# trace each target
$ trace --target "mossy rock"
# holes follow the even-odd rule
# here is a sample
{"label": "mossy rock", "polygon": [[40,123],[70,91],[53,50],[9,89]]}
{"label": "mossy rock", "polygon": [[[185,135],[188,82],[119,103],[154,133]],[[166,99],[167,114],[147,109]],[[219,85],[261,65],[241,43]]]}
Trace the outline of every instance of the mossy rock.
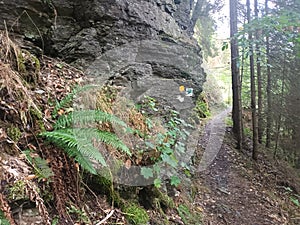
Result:
{"label": "mossy rock", "polygon": [[27,51],[23,49],[17,56],[17,68],[19,72],[20,73],[24,76],[23,77],[26,81],[35,85],[38,83],[39,79],[40,67],[40,63],[39,59],[28,51]]}
{"label": "mossy rock", "polygon": [[149,217],[145,209],[138,205],[134,203],[127,203],[123,206],[122,210],[125,214],[127,219],[130,224],[139,225],[149,224],[148,223],[150,218]]}

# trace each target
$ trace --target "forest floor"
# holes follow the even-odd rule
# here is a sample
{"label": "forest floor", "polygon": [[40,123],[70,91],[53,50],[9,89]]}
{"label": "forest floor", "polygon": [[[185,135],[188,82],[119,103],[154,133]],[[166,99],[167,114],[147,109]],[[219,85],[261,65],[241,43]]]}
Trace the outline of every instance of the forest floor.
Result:
{"label": "forest floor", "polygon": [[[300,225],[300,208],[298,204],[299,196],[299,173],[285,164],[274,160],[265,148],[260,148],[260,156],[257,162],[251,160],[251,150],[238,151],[235,147],[235,142],[230,127],[226,127],[224,142],[223,143],[213,162],[203,171],[199,172],[194,180],[194,184],[198,190],[194,203],[202,208],[203,218],[202,224],[209,225],[224,225],[228,224],[233,225],[285,225]],[[225,119],[228,113],[221,112],[222,117],[216,115],[206,126],[205,131],[199,142],[200,149],[204,149],[209,143],[212,135],[216,135],[212,131],[215,120]]]}

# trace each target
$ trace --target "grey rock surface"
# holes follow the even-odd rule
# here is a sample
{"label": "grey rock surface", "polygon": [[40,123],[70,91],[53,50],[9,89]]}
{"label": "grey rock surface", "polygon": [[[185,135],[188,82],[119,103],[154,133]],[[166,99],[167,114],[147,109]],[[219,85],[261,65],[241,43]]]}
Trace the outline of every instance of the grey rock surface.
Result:
{"label": "grey rock surface", "polygon": [[[115,84],[125,86],[134,81],[139,82],[146,77],[155,77],[155,83],[158,78],[174,80],[183,80],[187,85],[195,90],[195,94],[201,92],[203,83],[206,75],[201,67],[202,62],[201,49],[187,31],[190,21],[190,14],[193,0],[67,0],[54,0],[50,1],[28,0],[5,0],[0,2],[0,20],[5,21],[7,28],[11,34],[15,33],[43,49],[45,54],[58,57],[83,69],[91,76],[99,78],[101,82],[109,80]],[[0,21],[0,29],[5,29],[4,23]]]}

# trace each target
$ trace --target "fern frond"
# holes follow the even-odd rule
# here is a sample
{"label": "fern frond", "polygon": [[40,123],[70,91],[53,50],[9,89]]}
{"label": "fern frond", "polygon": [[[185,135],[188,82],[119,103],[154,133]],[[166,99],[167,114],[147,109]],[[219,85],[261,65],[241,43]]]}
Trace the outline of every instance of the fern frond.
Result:
{"label": "fern frond", "polygon": [[69,148],[65,149],[66,152],[69,156],[70,157],[74,158],[80,165],[83,169],[91,173],[92,174],[97,175],[97,172],[93,165],[88,157],[84,156],[81,152],[76,149],[78,148]]}
{"label": "fern frond", "polygon": [[115,135],[109,132],[108,132],[97,130],[99,139],[103,142],[113,147],[122,151],[130,156],[132,155],[132,154],[127,146]]}
{"label": "fern frond", "polygon": [[126,123],[117,117],[111,114],[97,110],[82,110],[78,111],[75,111],[70,113],[66,115],[63,115],[59,117],[54,126],[55,129],[62,129],[71,127],[74,122],[77,125],[87,125],[94,122],[107,122],[118,125],[123,127],[127,127]]}
{"label": "fern frond", "polygon": [[[59,146],[65,149],[67,153],[71,156],[75,156],[77,152],[73,152],[73,149],[77,149],[84,157],[92,158],[96,160],[104,166],[106,166],[106,163],[101,153],[93,146],[92,139],[87,139],[85,135],[81,135],[84,133],[78,133],[78,129],[60,129],[62,130],[58,130],[50,132],[45,132],[41,134],[46,137],[49,140]],[[85,129],[81,129],[80,128],[81,132],[85,132]],[[82,163],[78,161],[80,165]]]}
{"label": "fern frond", "polygon": [[74,96],[80,92],[87,90],[93,87],[94,86],[88,85],[81,87],[79,86],[75,88],[60,101],[58,102],[56,102],[56,104],[52,113],[52,115],[54,118],[58,115],[58,111],[63,108],[67,108],[65,107],[68,106],[73,102]]}
{"label": "fern frond", "polygon": [[76,133],[75,134],[77,139],[80,140],[88,140],[90,144],[91,142],[92,144],[92,140],[94,140],[102,142],[115,148],[122,151],[130,156],[132,154],[129,149],[115,134],[108,132],[99,130],[95,128],[77,128],[72,130]]}

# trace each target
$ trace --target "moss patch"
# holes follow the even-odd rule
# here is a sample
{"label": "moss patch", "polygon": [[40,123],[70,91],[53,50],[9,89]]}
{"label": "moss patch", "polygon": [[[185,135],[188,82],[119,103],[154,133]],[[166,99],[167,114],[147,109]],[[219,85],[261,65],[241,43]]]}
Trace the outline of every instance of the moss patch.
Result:
{"label": "moss patch", "polygon": [[12,127],[11,125],[8,129],[7,127],[7,134],[13,141],[17,143],[21,137],[22,135],[22,134],[19,128],[12,125]]}
{"label": "moss patch", "polygon": [[148,223],[149,221],[149,217],[145,209],[144,209],[136,204],[132,203],[128,203],[123,205],[122,211],[126,214],[126,217],[128,221],[130,224],[139,225],[143,225]]}

